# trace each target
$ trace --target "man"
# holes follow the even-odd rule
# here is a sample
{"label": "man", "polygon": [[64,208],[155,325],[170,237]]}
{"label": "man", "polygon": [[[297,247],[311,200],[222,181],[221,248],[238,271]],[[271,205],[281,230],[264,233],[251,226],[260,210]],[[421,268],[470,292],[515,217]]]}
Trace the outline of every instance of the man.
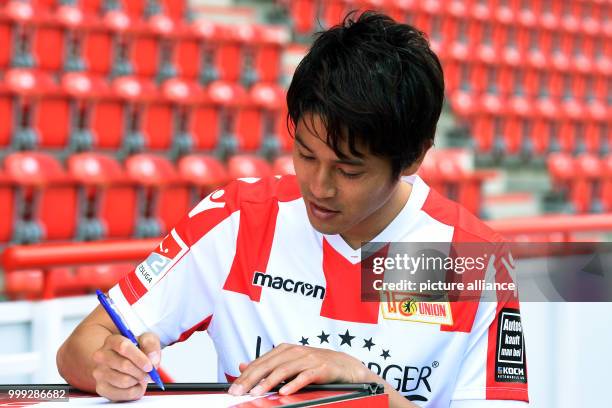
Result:
{"label": "man", "polygon": [[383,302],[361,301],[361,246],[368,242],[470,241],[486,243],[500,241],[500,237],[458,205],[443,198],[414,175],[433,140],[443,101],[444,86],[441,65],[420,31],[379,14],[367,12],[354,21],[347,17],[344,23],[321,34],[298,67],[287,94],[290,120],[295,126],[294,162],[296,177],[237,180],[203,199],[163,240],[156,251],[108,292],[139,339],[141,351],[120,335],[104,311],[98,307],[75,330],[58,351],[58,370],[70,384],[115,400],[139,399],[144,393],[151,365],[159,366],[162,347],[187,339],[194,331],[208,330],[219,356],[219,380],[233,382],[230,393],[260,395],[284,381],[280,394],[291,394],[311,383],[383,382],[392,407],[413,407],[415,403],[432,406],[475,407],[523,406],[528,397],[524,362],[503,378],[504,367],[496,354],[501,311],[512,310],[516,329],[517,299],[477,304],[473,307],[444,302],[449,319],[436,324],[424,314],[416,320],[410,313],[392,315]]}

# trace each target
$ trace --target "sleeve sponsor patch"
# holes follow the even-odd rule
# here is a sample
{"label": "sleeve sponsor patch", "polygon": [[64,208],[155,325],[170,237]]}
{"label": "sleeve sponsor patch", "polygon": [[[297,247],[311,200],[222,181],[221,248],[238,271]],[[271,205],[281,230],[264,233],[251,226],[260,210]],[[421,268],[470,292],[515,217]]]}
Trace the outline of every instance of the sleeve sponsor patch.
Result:
{"label": "sleeve sponsor patch", "polygon": [[526,371],[524,338],[522,328],[520,313],[519,309],[504,308],[499,311],[498,320],[499,324],[498,329],[496,345],[495,374],[495,381],[500,382],[514,382],[527,383],[527,375]]}
{"label": "sleeve sponsor patch", "polygon": [[147,290],[153,287],[165,274],[182,256],[188,249],[187,245],[183,242],[176,232],[173,229],[162,241],[156,249],[140,264],[136,267],[136,275],[140,281]]}

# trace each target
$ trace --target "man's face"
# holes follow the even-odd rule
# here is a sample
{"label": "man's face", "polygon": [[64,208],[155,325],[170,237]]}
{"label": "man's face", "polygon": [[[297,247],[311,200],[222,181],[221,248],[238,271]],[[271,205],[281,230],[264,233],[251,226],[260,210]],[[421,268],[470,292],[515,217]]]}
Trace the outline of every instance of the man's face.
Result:
{"label": "man's face", "polygon": [[318,231],[325,234],[342,234],[347,241],[355,243],[372,239],[397,215],[397,200],[401,183],[393,180],[390,160],[375,156],[357,146],[358,151],[365,155],[361,158],[351,155],[347,144],[341,146],[341,150],[347,157],[342,161],[325,142],[326,132],[323,122],[317,115],[304,115],[297,125],[293,153],[295,171],[306,206],[310,223]]}

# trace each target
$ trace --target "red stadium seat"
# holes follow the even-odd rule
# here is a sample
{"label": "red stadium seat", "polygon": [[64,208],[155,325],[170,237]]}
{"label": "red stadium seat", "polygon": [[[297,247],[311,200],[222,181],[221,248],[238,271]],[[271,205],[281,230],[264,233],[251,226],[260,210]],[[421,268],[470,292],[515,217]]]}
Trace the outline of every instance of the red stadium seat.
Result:
{"label": "red stadium seat", "polygon": [[108,95],[96,103],[92,116],[92,127],[95,139],[95,146],[99,148],[116,149],[120,147],[123,155],[141,151],[145,146],[146,137],[143,135],[142,118],[146,103],[157,98],[157,89],[151,81],[130,77],[122,77],[114,80]]}
{"label": "red stadium seat", "polygon": [[197,79],[202,86],[219,79],[220,74],[217,64],[217,54],[224,37],[224,31],[219,24],[205,20],[196,20],[185,29],[184,35],[177,37],[176,42],[175,56],[177,63],[177,67],[181,77],[191,80]]}
{"label": "red stadium seat", "polygon": [[1,20],[7,21],[3,25],[8,23],[10,34],[4,39],[8,39],[6,47],[10,51],[9,55],[10,61],[9,63],[11,67],[20,68],[33,68],[35,64],[32,52],[32,43],[35,30],[33,23],[36,17],[34,9],[30,3],[16,0],[9,0],[0,11]]}
{"label": "red stadium seat", "polygon": [[576,187],[576,166],[574,161],[571,156],[565,153],[551,153],[547,159],[547,165],[549,174],[551,178],[553,189],[564,194],[565,198],[569,200],[569,207],[572,212],[580,212],[584,211],[585,197],[580,197],[581,189]]}
{"label": "red stadium seat", "polygon": [[133,73],[133,68],[129,59],[129,44],[127,36],[127,32],[132,26],[133,22],[127,14],[117,9],[113,9],[106,12],[102,17],[98,24],[88,30],[83,41],[83,51],[88,72],[95,74],[105,74],[112,73],[113,76],[126,75]]}
{"label": "red stadium seat", "polygon": [[[70,155],[68,163],[69,174],[78,182],[79,190],[79,212],[78,239],[83,240],[123,237],[129,237],[133,229],[136,210],[135,191],[132,185],[126,182],[125,174],[121,166],[113,157],[97,153],[82,153]],[[117,212],[117,204],[121,204],[121,210]]]}
{"label": "red stadium seat", "polygon": [[70,72],[63,75],[61,79],[61,85],[64,96],[69,98],[70,114],[70,136],[68,149],[72,152],[76,152],[91,149],[94,143],[94,136],[92,130],[92,115],[96,104],[100,98],[105,98],[109,91],[107,82],[100,78],[89,76],[81,72]]}
{"label": "red stadium seat", "polygon": [[583,207],[579,209],[586,212],[600,213],[603,212],[604,208],[602,200],[602,190],[604,183],[604,171],[601,160],[596,156],[589,154],[582,154],[575,159],[577,174],[575,183],[580,184],[580,194],[581,205],[584,201]]}
{"label": "red stadium seat", "polygon": [[238,149],[238,140],[236,134],[236,117],[238,110],[246,98],[246,91],[239,85],[221,81],[215,81],[206,88],[202,104],[197,107],[192,122],[192,132],[195,136],[195,150],[208,151],[215,150],[221,157],[225,157]]}
{"label": "red stadium seat", "polygon": [[539,7],[538,11],[539,21],[538,25],[543,28],[547,30],[557,30],[560,25],[559,17],[561,14],[559,9],[562,2],[558,1],[551,0],[549,1],[545,1],[539,2]]}
{"label": "red stadium seat", "polygon": [[85,34],[91,22],[78,6],[66,4],[57,7],[35,26],[33,49],[38,68],[51,71],[58,71],[63,70],[70,71],[81,70],[85,68],[82,56],[82,47]]}
{"label": "red stadium seat", "polygon": [[269,163],[261,157],[250,155],[233,155],[228,161],[227,165],[230,179],[260,177],[267,177],[272,175],[272,169]]}
{"label": "red stadium seat", "polygon": [[[4,80],[8,94],[1,103],[12,112],[9,120],[13,124],[7,124],[8,132],[11,136],[11,145],[18,149],[32,149],[40,143],[46,144],[55,138],[61,139],[67,137],[67,112],[62,110],[61,102],[57,103],[57,88],[49,75],[28,69],[11,69],[6,73]],[[52,115],[58,115],[57,120]],[[41,136],[40,132],[45,132]]]}
{"label": "red stadium seat", "polygon": [[17,217],[17,226],[14,232],[14,240],[19,243],[36,242],[42,239],[53,240],[68,240],[74,237],[76,229],[76,193],[73,184],[58,161],[48,154],[37,152],[24,152],[22,153],[10,153],[5,160],[6,172],[18,186],[16,190],[17,197],[16,206],[20,212]]}
{"label": "red stadium seat", "polygon": [[314,0],[294,0],[290,2],[290,11],[293,23],[293,28],[295,32],[302,35],[310,33],[315,30],[315,23],[317,15],[317,2]]}
{"label": "red stadium seat", "polygon": [[259,81],[264,82],[277,83],[281,78],[282,56],[284,50],[290,39],[290,35],[286,28],[281,26],[263,26],[257,26],[258,36],[260,40],[256,53],[255,60],[255,68],[257,72]]}
{"label": "red stadium seat", "polygon": [[265,156],[274,156],[278,154],[281,149],[281,144],[277,130],[277,126],[284,102],[284,92],[278,85],[259,83],[252,87],[249,92],[245,102],[240,108],[237,114],[237,133],[240,150],[250,152],[258,150]]}
{"label": "red stadium seat", "polygon": [[0,44],[4,44],[0,49],[0,69],[2,70],[6,69],[9,65],[11,59],[12,47],[12,35],[11,24],[3,19],[0,19]]}
{"label": "red stadium seat", "polygon": [[611,212],[612,210],[612,155],[608,155],[602,160],[603,172],[603,177],[604,183],[602,189],[602,198],[604,205],[604,211]]}
{"label": "red stadium seat", "polygon": [[195,154],[182,157],[178,164],[179,176],[191,186],[192,196],[192,205],[194,205],[215,189],[224,185],[229,181],[229,176],[227,170],[221,162],[212,156]]}
{"label": "red stadium seat", "polygon": [[346,15],[347,9],[349,6],[347,1],[343,0],[330,0],[332,1],[321,2],[319,3],[323,10],[319,12],[321,19],[321,21],[324,27],[329,28],[341,22],[343,17]]}
{"label": "red stadium seat", "polygon": [[160,156],[148,154],[136,154],[128,158],[125,163],[128,176],[138,185],[138,218],[136,226],[136,237],[156,237],[166,233],[186,213],[190,206],[189,190],[181,181],[174,167],[168,160]]}
{"label": "red stadium seat", "polygon": [[276,175],[288,175],[295,174],[293,159],[292,155],[284,155],[275,159],[273,166],[273,173]]}
{"label": "red stadium seat", "polygon": [[149,17],[147,21],[138,27],[132,38],[130,50],[131,58],[135,74],[143,77],[156,78],[160,81],[176,76],[176,70],[174,66],[174,43],[172,39],[172,33],[180,28],[169,16],[162,14],[157,14]]}
{"label": "red stadium seat", "polygon": [[15,201],[13,191],[14,190],[13,185],[9,177],[0,169],[0,211],[3,215],[0,219],[0,245],[6,243],[11,239],[13,232],[13,228],[15,213]]}

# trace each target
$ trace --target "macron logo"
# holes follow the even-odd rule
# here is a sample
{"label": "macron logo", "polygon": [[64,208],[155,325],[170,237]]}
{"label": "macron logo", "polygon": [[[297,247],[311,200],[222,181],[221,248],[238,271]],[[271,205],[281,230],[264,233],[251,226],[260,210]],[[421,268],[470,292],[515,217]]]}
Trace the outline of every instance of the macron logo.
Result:
{"label": "macron logo", "polygon": [[253,277],[252,284],[261,287],[265,286],[269,288],[280,290],[290,293],[298,293],[304,296],[309,297],[323,299],[325,295],[325,288],[319,285],[315,285],[301,281],[295,281],[292,279],[284,279],[278,276],[275,277],[271,275],[256,271]]}

